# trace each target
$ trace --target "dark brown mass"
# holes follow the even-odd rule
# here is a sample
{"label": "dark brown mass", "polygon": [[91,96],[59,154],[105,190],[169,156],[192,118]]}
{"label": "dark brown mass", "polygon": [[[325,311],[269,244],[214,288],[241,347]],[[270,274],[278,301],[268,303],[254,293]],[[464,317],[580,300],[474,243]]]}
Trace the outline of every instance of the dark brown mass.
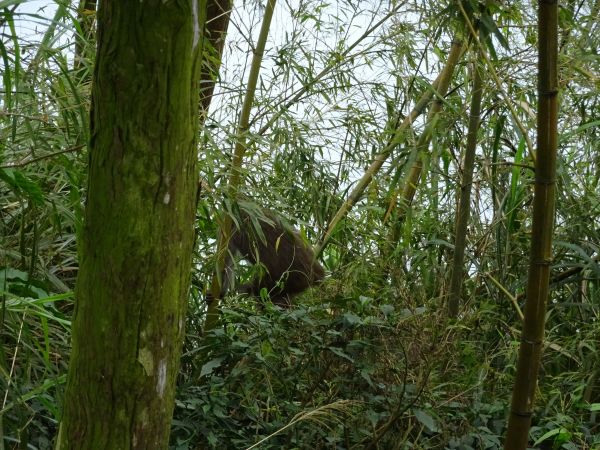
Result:
{"label": "dark brown mass", "polygon": [[254,217],[254,222],[247,212],[242,210],[239,228],[234,228],[229,246],[231,253],[239,252],[243,258],[253,264],[261,264],[265,270],[251,282],[241,287],[240,291],[255,296],[259,296],[261,289],[265,288],[274,304],[289,305],[292,297],[302,292],[324,278],[325,273],[323,268],[316,260],[311,246],[306,244],[297,231],[285,225],[270,211],[262,209],[263,217]]}

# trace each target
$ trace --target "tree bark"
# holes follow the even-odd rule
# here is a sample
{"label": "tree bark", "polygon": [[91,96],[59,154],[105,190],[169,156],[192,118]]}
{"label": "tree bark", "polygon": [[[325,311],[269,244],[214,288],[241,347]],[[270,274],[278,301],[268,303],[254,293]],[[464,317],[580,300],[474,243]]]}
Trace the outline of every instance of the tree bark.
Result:
{"label": "tree bark", "polygon": [[208,45],[205,45],[206,50],[210,57],[203,57],[205,62],[201,68],[200,81],[201,79],[200,92],[201,120],[203,121],[207,115],[220,67],[223,50],[231,12],[231,0],[214,0],[208,2],[207,9],[207,17],[204,29],[204,36],[208,41]]}
{"label": "tree bark", "polygon": [[98,12],[98,50],[92,89],[91,132],[88,191],[73,325],[72,348],[62,419],[56,445],[56,449],[167,449],[174,401],[175,384],[183,335],[191,267],[197,182],[197,156],[199,55],[203,44],[202,32],[206,17],[206,2],[197,0],[128,2],[102,0]]}

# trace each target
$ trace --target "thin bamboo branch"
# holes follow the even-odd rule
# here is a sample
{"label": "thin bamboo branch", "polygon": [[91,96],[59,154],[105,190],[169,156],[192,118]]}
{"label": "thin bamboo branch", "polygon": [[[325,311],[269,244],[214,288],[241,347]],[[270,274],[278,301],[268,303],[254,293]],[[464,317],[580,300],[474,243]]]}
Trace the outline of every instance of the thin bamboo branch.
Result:
{"label": "thin bamboo branch", "polygon": [[[388,20],[395,15],[406,2],[404,1],[399,3],[380,20],[370,27],[340,54],[331,64],[327,66],[294,94],[291,99],[284,104],[258,131],[256,135],[262,135],[287,111],[295,104],[300,101],[306,92],[313,86],[338,67],[345,61],[347,56],[363,41]],[[253,119],[253,123],[257,122],[262,117],[259,115]]]}
{"label": "thin bamboo branch", "polygon": [[43,160],[50,159],[58,155],[70,153],[77,152],[86,147],[86,144],[81,144],[63,150],[44,155],[34,158],[20,162],[10,164],[6,165],[0,165],[0,169],[20,168],[32,164],[39,162]]}
{"label": "thin bamboo branch", "polygon": [[[439,114],[442,108],[443,99],[447,92],[456,65],[465,48],[461,41],[455,39],[446,64],[440,76],[438,87],[437,97],[432,104],[428,113],[426,128],[420,136],[414,150],[413,162],[402,190],[399,203],[399,213],[395,223],[393,229],[398,230],[398,225],[403,222],[412,205],[420,179],[423,168],[423,159],[424,155],[428,149],[431,138],[431,133],[435,126]],[[396,242],[397,238],[392,231],[392,240]]]}
{"label": "thin bamboo branch", "polygon": [[496,84],[498,90],[511,114],[525,141],[529,153],[534,161],[536,157],[535,151],[527,130],[521,121],[517,113],[512,101],[502,87],[502,83],[496,72],[495,67],[489,59],[475,29],[468,16],[461,2],[458,3],[458,4],[462,14],[469,29],[472,37],[480,52],[486,65],[487,70]]}
{"label": "thin bamboo branch", "polygon": [[[328,243],[334,230],[341,220],[350,210],[361,197],[367,187],[373,178],[378,172],[395,147],[402,141],[404,133],[412,124],[433,98],[434,94],[443,96],[440,84],[451,74],[457,61],[462,53],[463,47],[462,42],[456,40],[453,41],[446,65],[440,74],[432,84],[431,89],[426,91],[410,113],[399,126],[388,144],[375,158],[365,172],[363,176],[358,182],[348,198],[340,208],[330,223],[326,232],[315,251],[316,256],[319,256]],[[452,67],[452,71],[448,70],[450,65]]]}
{"label": "thin bamboo branch", "polygon": [[524,320],[524,316],[519,305],[518,300],[518,296],[515,296],[509,292],[507,288],[502,285],[498,280],[489,273],[485,273],[484,275],[510,300],[520,320]]}

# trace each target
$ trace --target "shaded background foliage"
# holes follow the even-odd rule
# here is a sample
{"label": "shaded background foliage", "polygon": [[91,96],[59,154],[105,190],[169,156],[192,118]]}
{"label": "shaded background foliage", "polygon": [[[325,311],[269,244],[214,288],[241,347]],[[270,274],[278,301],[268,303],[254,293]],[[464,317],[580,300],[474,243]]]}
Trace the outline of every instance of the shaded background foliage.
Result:
{"label": "shaded background foliage", "polygon": [[[235,3],[218,86],[201,138],[201,175],[211,189],[202,193],[198,208],[198,233],[186,339],[172,437],[173,448],[245,448],[276,432],[261,448],[500,448],[519,339],[519,316],[514,304],[522,304],[531,224],[533,165],[526,141],[507,104],[507,98],[527,131],[535,129],[535,12],[529,4],[463,3],[488,32],[484,41],[491,63],[485,68],[482,122],[479,133],[460,322],[448,328],[443,326],[462,153],[465,145],[471,84],[468,53],[458,67],[436,124],[428,130],[432,139],[416,199],[403,222],[393,222],[393,210],[426,123],[420,118],[405,135],[361,200],[339,226],[322,258],[330,276],[288,312],[230,297],[223,308],[225,326],[202,337],[204,294],[212,269],[217,226],[213,219],[222,199],[249,59],[263,11],[259,2]],[[32,2],[0,2],[0,65],[0,289],[2,302],[0,367],[4,395],[0,433],[7,448],[50,448],[56,428],[68,356],[72,292],[77,271],[77,241],[85,196],[89,93],[93,51],[74,66],[75,41],[92,50],[95,44],[79,25],[78,5],[59,0],[40,9]],[[253,111],[243,194],[280,213],[315,243],[359,177],[444,64],[449,42],[464,21],[453,3],[401,3],[398,12],[366,36],[362,33],[389,12],[379,2],[311,1],[278,5]],[[600,163],[598,101],[598,2],[566,2],[560,9],[560,69],[561,101],[555,257],[536,420],[531,433],[534,448],[595,448],[598,444],[598,412],[600,402],[599,321]],[[491,74],[492,67],[503,84],[497,86]]]}

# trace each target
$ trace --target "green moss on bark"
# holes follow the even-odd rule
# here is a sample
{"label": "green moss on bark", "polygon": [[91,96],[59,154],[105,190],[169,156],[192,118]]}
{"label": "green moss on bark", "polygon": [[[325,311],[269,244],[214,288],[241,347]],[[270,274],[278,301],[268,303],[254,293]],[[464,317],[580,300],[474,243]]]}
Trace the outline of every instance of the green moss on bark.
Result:
{"label": "green moss on bark", "polygon": [[107,0],[101,2],[98,14],[98,51],[93,86],[88,194],[82,243],[82,255],[76,290],[76,308],[73,326],[73,344],[61,428],[57,442],[57,449],[158,449],[167,447],[174,399],[174,388],[184,330],[185,310],[190,277],[196,185],[198,95],[198,30],[202,29],[198,12],[207,9],[204,1],[194,8],[191,1],[162,1],[126,2]]}

